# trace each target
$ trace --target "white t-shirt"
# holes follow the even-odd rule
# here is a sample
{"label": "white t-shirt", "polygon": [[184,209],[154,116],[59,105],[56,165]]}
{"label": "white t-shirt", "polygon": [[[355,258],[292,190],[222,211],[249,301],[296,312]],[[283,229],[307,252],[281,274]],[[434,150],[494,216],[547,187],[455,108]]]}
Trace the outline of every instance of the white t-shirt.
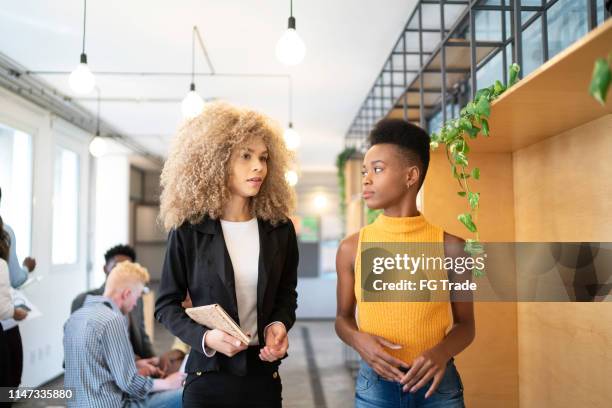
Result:
{"label": "white t-shirt", "polygon": [[5,260],[0,258],[0,320],[10,319],[13,317],[14,309],[12,296],[11,291],[10,277],[9,272],[8,265]]}
{"label": "white t-shirt", "polygon": [[257,217],[248,221],[240,222],[221,220],[221,224],[224,238],[232,264],[234,272],[236,295],[240,325],[243,331],[251,334],[250,345],[259,345],[257,329],[257,292],[259,255],[260,247]]}

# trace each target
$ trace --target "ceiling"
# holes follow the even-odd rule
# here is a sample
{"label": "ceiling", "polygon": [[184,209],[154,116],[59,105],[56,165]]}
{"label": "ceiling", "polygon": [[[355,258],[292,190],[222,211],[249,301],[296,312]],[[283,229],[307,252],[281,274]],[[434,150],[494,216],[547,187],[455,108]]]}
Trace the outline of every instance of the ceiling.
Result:
{"label": "ceiling", "polygon": [[[343,148],[344,135],[414,7],[416,0],[327,0],[296,0],[293,7],[299,33],[308,48],[303,64],[290,68],[283,67],[275,58],[275,44],[286,27],[289,8],[289,0],[182,0],[178,2],[155,0],[89,0],[87,10],[87,34],[86,51],[92,71],[163,72],[189,72],[191,68],[191,28],[198,25],[215,69],[219,73],[245,73],[290,74],[293,80],[293,122],[302,139],[298,157],[302,171],[332,169],[337,155]],[[32,71],[71,71],[78,63],[82,38],[82,0],[24,1],[0,0],[0,51]],[[102,102],[100,117],[156,154],[165,156],[171,139],[181,120],[180,101],[189,89],[189,76],[110,76],[97,75],[96,79],[103,98],[176,99],[169,102]],[[197,90],[205,98],[220,98],[239,105],[251,107],[268,114],[285,126],[288,121],[288,81],[284,78],[201,77],[196,80]],[[72,95],[66,75],[45,75],[39,77],[65,94]],[[196,50],[196,72],[209,72],[202,53]],[[95,112],[95,102],[79,100],[85,107]]]}

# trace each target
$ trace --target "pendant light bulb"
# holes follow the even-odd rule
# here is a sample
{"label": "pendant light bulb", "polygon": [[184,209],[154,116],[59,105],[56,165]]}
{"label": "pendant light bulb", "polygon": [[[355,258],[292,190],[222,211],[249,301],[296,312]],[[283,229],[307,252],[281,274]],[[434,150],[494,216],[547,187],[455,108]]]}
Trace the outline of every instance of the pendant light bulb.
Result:
{"label": "pendant light bulb", "polygon": [[288,170],[285,174],[285,178],[289,186],[294,187],[298,182],[298,175],[296,171],[292,170]]}
{"label": "pendant light bulb", "polygon": [[286,30],[278,41],[276,47],[276,56],[279,61],[285,65],[289,66],[301,63],[305,56],[306,48],[304,43],[296,30],[296,21],[294,17],[290,15],[288,23],[288,29]]}
{"label": "pendant light bulb", "polygon": [[292,123],[289,123],[289,126],[285,129],[284,133],[284,137],[285,143],[288,149],[294,151],[298,149],[300,145],[300,138],[299,134],[293,127]]}
{"label": "pendant light bulb", "polygon": [[99,136],[95,136],[89,145],[89,151],[91,155],[97,158],[104,156],[108,152],[109,148],[108,143],[105,139]]}
{"label": "pendant light bulb", "polygon": [[87,63],[87,56],[83,53],[80,58],[80,62],[78,66],[73,70],[69,77],[69,84],[72,90],[77,94],[81,95],[88,94],[94,89],[95,85],[95,78],[89,67]]}
{"label": "pendant light bulb", "polygon": [[190,86],[190,90],[183,100],[181,106],[182,114],[184,119],[191,119],[197,116],[202,112],[204,105],[204,101],[201,97],[195,90],[195,85],[193,82]]}

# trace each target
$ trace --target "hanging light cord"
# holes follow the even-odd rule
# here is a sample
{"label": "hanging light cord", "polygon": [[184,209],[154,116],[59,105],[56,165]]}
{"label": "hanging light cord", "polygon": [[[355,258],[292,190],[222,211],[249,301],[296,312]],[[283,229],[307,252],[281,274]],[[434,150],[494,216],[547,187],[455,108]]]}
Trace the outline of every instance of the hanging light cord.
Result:
{"label": "hanging light cord", "polygon": [[293,114],[293,92],[292,77],[288,75],[288,87],[289,99],[288,103],[289,113],[289,126],[292,127],[292,122],[293,122],[292,118]]}
{"label": "hanging light cord", "polygon": [[195,84],[195,44],[196,38],[204,55],[211,73],[212,75],[216,74],[214,67],[211,61],[206,48],[203,40],[197,26],[194,26],[192,32],[192,84]]}
{"label": "hanging light cord", "polygon": [[83,30],[82,49],[82,54],[85,54],[85,43],[86,29],[86,25],[87,5],[87,0],[84,0],[84,6],[83,25]]}
{"label": "hanging light cord", "polygon": [[96,86],[95,89],[97,93],[97,112],[96,131],[96,136],[100,136],[100,111],[101,97],[101,93],[100,88]]}
{"label": "hanging light cord", "polygon": [[293,8],[292,4],[293,4],[292,0],[290,0],[290,17],[293,17]]}
{"label": "hanging light cord", "polygon": [[195,34],[197,29],[194,25],[192,32],[192,80],[191,82],[193,86],[195,82]]}

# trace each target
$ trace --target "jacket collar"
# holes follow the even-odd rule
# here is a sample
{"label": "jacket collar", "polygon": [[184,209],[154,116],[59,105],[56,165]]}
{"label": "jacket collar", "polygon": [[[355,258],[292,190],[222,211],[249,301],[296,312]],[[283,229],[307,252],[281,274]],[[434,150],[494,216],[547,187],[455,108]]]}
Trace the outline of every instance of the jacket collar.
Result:
{"label": "jacket collar", "polygon": [[[200,222],[195,224],[191,224],[192,228],[204,233],[214,235],[221,233],[221,224],[219,219],[213,219],[206,215]],[[272,225],[272,223],[266,220],[257,217],[260,230],[267,232],[269,232],[277,228],[283,224],[277,223],[276,225]]]}
{"label": "jacket collar", "polygon": [[[211,261],[218,266],[214,268],[224,285],[230,297],[235,318],[238,317],[237,301],[235,291],[235,280],[233,268],[225,242],[222,231],[221,222],[217,219],[212,219],[207,216],[199,223],[195,224],[191,224],[193,228],[206,234],[212,235],[211,240],[211,255]],[[269,232],[284,224],[279,223],[274,226],[268,221],[258,218],[258,224],[260,248],[260,253],[258,263],[257,304],[258,316],[262,315],[263,302],[266,291],[271,265],[274,259],[276,259],[278,254],[280,245],[278,239],[275,235],[268,236]]]}

